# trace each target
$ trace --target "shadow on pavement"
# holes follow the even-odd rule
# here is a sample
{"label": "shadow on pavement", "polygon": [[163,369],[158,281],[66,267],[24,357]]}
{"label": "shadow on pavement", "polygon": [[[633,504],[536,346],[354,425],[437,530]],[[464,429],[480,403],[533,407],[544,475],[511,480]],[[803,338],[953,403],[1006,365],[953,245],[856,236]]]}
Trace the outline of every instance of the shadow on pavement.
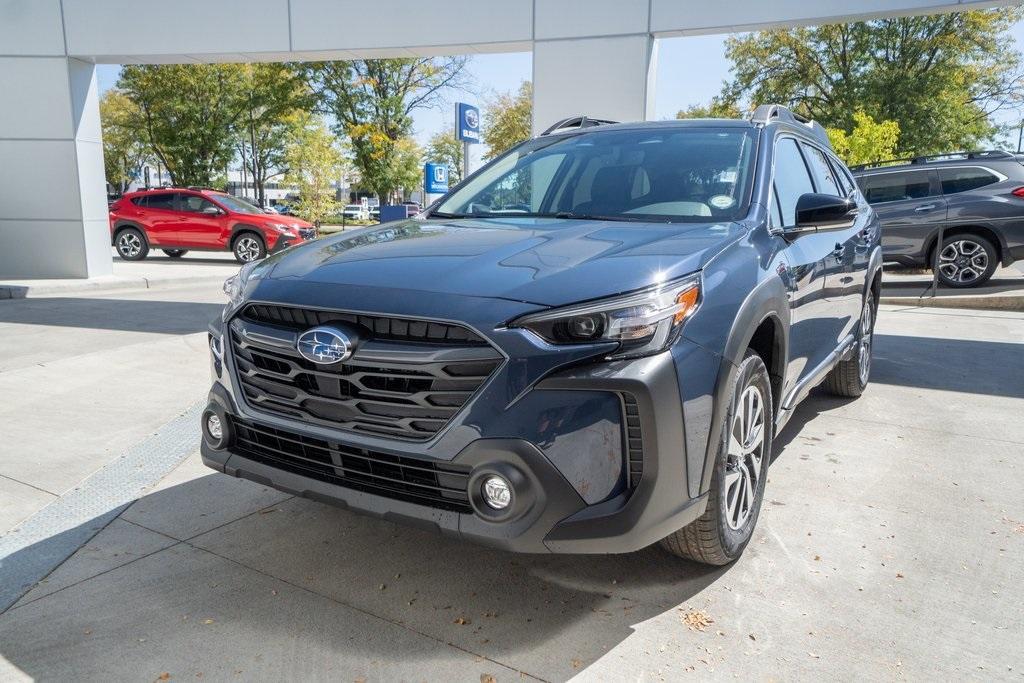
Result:
{"label": "shadow on pavement", "polygon": [[[586,556],[527,556],[497,551],[293,497],[150,554],[140,541],[138,550],[120,547],[118,558],[86,547],[60,567],[29,600],[0,616],[0,656],[32,678],[49,681],[73,673],[110,679],[137,678],[151,671],[228,672],[245,660],[252,676],[254,647],[279,677],[296,665],[296,638],[308,649],[323,646],[347,674],[346,662],[398,659],[432,667],[428,660],[472,653],[546,679],[564,679],[593,662],[630,635],[634,626],[685,603],[729,570],[684,562],[654,547],[628,555]],[[133,517],[131,508],[122,518],[153,530],[188,511],[195,520],[221,508],[230,478],[212,473],[143,497],[136,505],[145,507]],[[8,558],[14,566],[42,550],[42,542]],[[402,646],[403,639],[425,640],[429,646],[419,654]],[[201,628],[207,618],[218,628]]]}
{"label": "shadow on pavement", "polygon": [[[233,258],[218,258],[214,255],[223,254],[230,256],[229,252],[205,252],[206,257],[202,256],[184,256],[180,258],[169,258],[158,251],[154,254],[152,250],[147,257],[140,261],[127,261],[115,255],[113,261],[120,264],[133,265],[183,266],[188,265],[234,267],[241,267],[239,263]],[[195,252],[199,254],[204,254],[204,252]]]}
{"label": "shadow on pavement", "polygon": [[876,334],[874,338],[874,353],[870,382],[974,394],[982,394],[1018,398],[1024,398],[1024,344],[1019,343]]}
{"label": "shadow on pavement", "polygon": [[57,297],[22,299],[0,305],[0,323],[7,323],[157,333],[178,335],[206,331],[209,321],[218,316],[223,308],[221,304],[178,301]]}

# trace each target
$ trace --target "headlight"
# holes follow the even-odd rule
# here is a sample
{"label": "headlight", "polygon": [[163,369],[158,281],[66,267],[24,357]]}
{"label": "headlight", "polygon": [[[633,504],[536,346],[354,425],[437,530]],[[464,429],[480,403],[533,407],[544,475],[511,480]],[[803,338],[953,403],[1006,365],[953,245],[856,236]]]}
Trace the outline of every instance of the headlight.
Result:
{"label": "headlight", "polygon": [[251,262],[242,266],[237,274],[226,279],[223,285],[223,290],[229,300],[229,308],[233,308],[240,304],[242,300],[246,284],[258,266],[260,266],[261,262]]}
{"label": "headlight", "polygon": [[524,316],[514,321],[510,326],[528,329],[549,343],[558,345],[587,343],[618,342],[619,346],[609,358],[622,358],[648,355],[662,351],[676,338],[683,322],[696,311],[700,300],[700,275],[694,275],[631,294]]}
{"label": "headlight", "polygon": [[271,224],[270,227],[281,233],[289,234],[291,230],[287,225],[281,224]]}

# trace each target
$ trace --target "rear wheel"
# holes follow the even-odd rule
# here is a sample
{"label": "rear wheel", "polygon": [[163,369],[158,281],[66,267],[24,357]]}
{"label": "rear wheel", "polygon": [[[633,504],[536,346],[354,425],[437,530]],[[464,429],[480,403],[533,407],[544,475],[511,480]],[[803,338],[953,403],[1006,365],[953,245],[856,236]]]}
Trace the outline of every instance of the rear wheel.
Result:
{"label": "rear wheel", "polygon": [[238,235],[233,242],[232,249],[237,261],[244,264],[264,258],[266,255],[266,248],[262,238],[254,233],[249,232],[245,232]]}
{"label": "rear wheel", "polygon": [[855,398],[861,396],[869,381],[872,356],[873,327],[876,313],[873,295],[870,291],[865,295],[858,331],[857,344],[852,358],[839,362],[826,377],[824,384],[828,391],[838,396]]}
{"label": "rear wheel", "polygon": [[943,285],[954,288],[965,288],[979,286],[991,278],[998,264],[998,257],[995,247],[986,239],[974,234],[953,235],[944,239],[943,246],[938,256],[938,278]]}
{"label": "rear wheel", "polygon": [[189,252],[185,249],[164,249],[161,251],[171,258],[180,258]]}
{"label": "rear wheel", "polygon": [[125,260],[135,261],[144,259],[148,255],[149,247],[146,239],[141,231],[135,228],[126,228],[118,232],[115,242],[115,247],[120,257]]}
{"label": "rear wheel", "polygon": [[705,513],[695,521],[661,541],[662,547],[677,556],[712,565],[725,565],[738,558],[750,540],[762,503],[771,451],[774,416],[768,372],[760,356],[748,349],[731,387],[731,402],[714,468]]}

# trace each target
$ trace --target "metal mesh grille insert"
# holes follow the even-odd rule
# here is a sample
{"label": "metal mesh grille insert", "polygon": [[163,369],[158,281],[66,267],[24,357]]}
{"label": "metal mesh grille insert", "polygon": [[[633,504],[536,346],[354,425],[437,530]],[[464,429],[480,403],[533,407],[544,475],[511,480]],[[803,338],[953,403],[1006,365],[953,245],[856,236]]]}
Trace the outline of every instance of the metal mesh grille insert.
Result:
{"label": "metal mesh grille insert", "polygon": [[638,403],[632,394],[622,393],[626,427],[629,474],[629,486],[634,489],[639,483],[643,472],[643,451],[641,425]]}
{"label": "metal mesh grille insert", "polygon": [[423,460],[352,447],[249,422],[236,421],[236,444],[234,450],[245,457],[270,466],[336,485],[390,498],[462,513],[472,512],[468,500],[467,485],[470,468],[466,466]]}

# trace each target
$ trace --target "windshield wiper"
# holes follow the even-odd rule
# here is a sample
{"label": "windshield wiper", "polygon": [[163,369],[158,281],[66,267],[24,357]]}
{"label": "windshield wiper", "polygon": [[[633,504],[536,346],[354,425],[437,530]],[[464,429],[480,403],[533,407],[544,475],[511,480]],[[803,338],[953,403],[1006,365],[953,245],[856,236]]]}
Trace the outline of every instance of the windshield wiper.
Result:
{"label": "windshield wiper", "polygon": [[620,222],[634,222],[644,219],[624,216],[614,216],[576,213],[567,211],[562,211],[551,214],[545,214],[548,216],[561,219],[584,220],[616,221]]}

